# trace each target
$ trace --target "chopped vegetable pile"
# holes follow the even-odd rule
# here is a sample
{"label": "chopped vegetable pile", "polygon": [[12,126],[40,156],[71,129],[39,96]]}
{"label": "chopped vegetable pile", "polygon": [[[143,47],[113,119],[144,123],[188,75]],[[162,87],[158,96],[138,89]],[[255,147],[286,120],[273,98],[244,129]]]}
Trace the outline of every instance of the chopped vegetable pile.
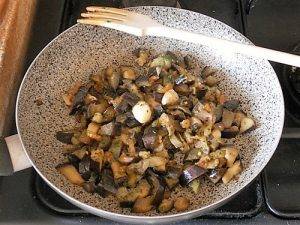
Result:
{"label": "chopped vegetable pile", "polygon": [[216,71],[209,67],[205,67],[199,77],[191,72],[193,64],[188,56],[181,58],[168,51],[153,59],[148,50],[140,49],[135,52],[137,56],[136,62],[141,71],[125,65],[119,68],[110,67],[90,76],[90,81],[85,84],[77,82],[63,96],[64,103],[70,108],[70,115],[74,116],[78,122],[73,130],[66,131],[60,131],[56,133],[56,138],[65,144],[65,153],[67,157],[67,162],[56,166],[57,170],[73,184],[82,186],[84,190],[90,193],[96,193],[104,197],[112,194],[117,198],[121,207],[131,208],[132,212],[139,213],[144,213],[156,208],[160,213],[165,213],[173,209],[177,211],[187,211],[191,201],[184,196],[172,200],[172,190],[180,184],[184,188],[188,188],[197,195],[201,187],[200,180],[208,178],[212,183],[222,182],[226,184],[242,171],[242,166],[239,156],[239,150],[232,145],[225,144],[224,139],[233,138],[254,128],[256,122],[239,109],[239,101],[235,99],[229,99],[216,87],[219,81],[215,76]]}

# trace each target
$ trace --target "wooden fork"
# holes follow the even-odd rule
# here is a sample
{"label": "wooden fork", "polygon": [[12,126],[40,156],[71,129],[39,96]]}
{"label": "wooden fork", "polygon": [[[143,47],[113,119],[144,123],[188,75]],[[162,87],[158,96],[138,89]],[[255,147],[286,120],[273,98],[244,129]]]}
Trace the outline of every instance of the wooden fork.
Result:
{"label": "wooden fork", "polygon": [[227,52],[240,53],[251,56],[263,58],[273,61],[298,67],[300,67],[300,56],[278,51],[256,46],[247,44],[243,44],[236,42],[213,37],[205,36],[205,35],[172,28],[162,25],[148,16],[122,9],[103,7],[90,6],[86,8],[87,12],[80,15],[84,18],[76,21],[83,24],[98,25],[114,29],[138,36],[153,36],[170,38],[193,43],[209,46],[216,49],[225,51]]}

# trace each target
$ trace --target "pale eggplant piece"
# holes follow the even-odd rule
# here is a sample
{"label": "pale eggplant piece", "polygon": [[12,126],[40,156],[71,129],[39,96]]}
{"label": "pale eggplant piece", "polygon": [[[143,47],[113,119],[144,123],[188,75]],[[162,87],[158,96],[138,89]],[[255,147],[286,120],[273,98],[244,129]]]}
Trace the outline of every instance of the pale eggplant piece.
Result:
{"label": "pale eggplant piece", "polygon": [[119,200],[119,203],[121,208],[132,208],[135,203],[135,202],[137,199],[137,194],[133,192],[129,192],[126,196]]}
{"label": "pale eggplant piece", "polygon": [[120,79],[121,76],[120,71],[118,71],[110,67],[106,69],[106,77],[108,82],[111,87],[115,90],[117,89],[119,85]]}
{"label": "pale eggplant piece", "polygon": [[78,170],[78,171],[81,175],[84,180],[89,180],[89,179],[91,175],[91,161],[90,156],[86,155],[85,155],[79,163]]}
{"label": "pale eggplant piece", "polygon": [[148,182],[152,187],[151,194],[153,198],[153,202],[151,203],[155,206],[158,206],[162,201],[164,196],[165,188],[165,186],[163,182],[159,176],[155,174],[152,170],[149,169],[145,172],[147,172],[146,178]]}
{"label": "pale eggplant piece", "polygon": [[215,120],[216,123],[220,121],[222,117],[223,111],[223,107],[222,105],[218,105],[214,108],[213,113],[214,114],[216,119]]}
{"label": "pale eggplant piece", "polygon": [[62,175],[66,177],[66,179],[70,181],[73,185],[74,184],[81,186],[84,182],[84,180],[79,173],[76,168],[72,165],[68,163],[63,163],[65,164],[61,164],[57,166],[56,167],[56,168]]}
{"label": "pale eggplant piece", "polygon": [[158,138],[157,133],[157,128],[153,127],[149,127],[145,129],[144,132],[142,139],[145,147],[147,149],[154,150],[155,147],[157,147],[157,136]]}
{"label": "pale eggplant piece", "polygon": [[222,122],[224,126],[224,128],[230,128],[233,122],[235,115],[235,113],[230,111],[226,109],[223,109],[222,120]]}
{"label": "pale eggplant piece", "polygon": [[94,193],[95,191],[95,183],[93,182],[88,181],[90,182],[84,182],[82,187],[83,187],[84,190],[89,193]]}
{"label": "pale eggplant piece", "polygon": [[195,194],[198,194],[200,189],[200,178],[196,178],[198,179],[195,179],[188,184],[188,185]]}
{"label": "pale eggplant piece", "polygon": [[55,134],[56,139],[63,143],[68,144],[72,144],[72,141],[71,140],[74,135],[74,132],[70,131],[60,131],[56,132],[56,136]]}
{"label": "pale eggplant piece", "polygon": [[183,171],[179,179],[181,185],[184,186],[185,186],[195,179],[199,177],[204,175],[206,172],[206,170],[200,167],[195,165],[191,165],[184,170]]}
{"label": "pale eggplant piece", "polygon": [[238,100],[234,99],[230,100],[227,100],[223,105],[225,108],[231,111],[235,110],[239,107],[240,103]]}
{"label": "pale eggplant piece", "polygon": [[246,117],[241,120],[240,129],[240,133],[245,133],[243,132],[249,131],[255,127],[255,123],[254,120],[248,117]]}
{"label": "pale eggplant piece", "polygon": [[194,161],[199,160],[202,154],[203,154],[201,149],[199,148],[194,148],[192,149],[188,152],[187,152],[185,156],[184,161]]}
{"label": "pale eggplant piece", "polygon": [[140,100],[138,96],[134,94],[129,92],[126,92],[122,95],[124,100],[132,107]]}
{"label": "pale eggplant piece", "polygon": [[206,174],[210,181],[211,181],[215,184],[219,182],[224,174],[225,174],[226,170],[226,168],[215,168],[217,169],[208,170],[207,174]]}
{"label": "pale eggplant piece", "polygon": [[84,110],[84,101],[85,97],[89,90],[89,87],[83,86],[82,86],[76,94],[74,98],[73,104],[70,111],[69,115],[72,115],[80,113]]}
{"label": "pale eggplant piece", "polygon": [[109,122],[111,123],[108,123],[104,125],[102,125],[100,129],[101,133],[101,135],[105,135],[109,136],[113,135],[115,124],[114,122]]}
{"label": "pale eggplant piece", "polygon": [[222,138],[226,138],[227,139],[236,137],[239,133],[239,128],[236,126],[232,126],[232,127],[225,129],[221,132],[221,136]]}

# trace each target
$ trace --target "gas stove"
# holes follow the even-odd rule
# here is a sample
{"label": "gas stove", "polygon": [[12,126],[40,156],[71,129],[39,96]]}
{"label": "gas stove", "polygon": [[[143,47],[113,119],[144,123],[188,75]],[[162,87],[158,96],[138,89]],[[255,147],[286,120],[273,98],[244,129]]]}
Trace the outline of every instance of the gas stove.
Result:
{"label": "gas stove", "polygon": [[[37,9],[34,21],[33,29],[26,57],[26,69],[39,51],[52,39],[61,32],[76,23],[76,20],[87,5],[96,5],[118,7],[128,7],[142,5],[162,5],[172,7],[178,7],[198,12],[215,18],[229,25],[243,34],[258,45],[284,51],[292,51],[300,55],[300,23],[300,0],[203,0],[199,1],[189,0],[144,0],[140,1],[128,0],[61,0],[43,1],[39,0],[37,5]],[[256,179],[236,197],[220,208],[204,216],[182,222],[180,224],[291,224],[300,224],[300,174],[299,169],[300,165],[300,88],[299,69],[272,63],[281,83],[285,97],[286,109],[285,128],[279,145],[273,157],[260,176]],[[32,169],[28,169],[7,177],[0,177],[0,224],[90,224],[115,224],[117,223],[91,215],[67,202],[48,187]],[[15,132],[14,126],[11,134]]]}

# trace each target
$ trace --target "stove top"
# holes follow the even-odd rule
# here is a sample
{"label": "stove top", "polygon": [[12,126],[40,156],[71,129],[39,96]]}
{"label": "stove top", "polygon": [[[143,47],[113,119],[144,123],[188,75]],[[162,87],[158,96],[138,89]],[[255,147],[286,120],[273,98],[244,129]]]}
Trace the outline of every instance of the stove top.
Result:
{"label": "stove top", "polygon": [[[300,52],[300,47],[296,47],[300,42],[300,13],[300,0],[203,0],[199,1],[189,0],[102,0],[61,0],[43,1],[39,0],[37,6],[37,13],[35,17],[34,24],[26,60],[26,68],[42,48],[52,39],[61,32],[74,24],[86,5],[97,5],[119,7],[128,7],[140,5],[160,5],[184,8],[210,16],[224,22],[245,35],[256,44],[278,50]],[[271,224],[300,224],[300,183],[300,153],[300,117],[299,78],[294,74],[299,74],[295,68],[285,67],[279,64],[272,63],[282,85],[286,104],[285,130],[276,152],[262,174],[238,195],[224,206],[204,216],[183,222],[179,224]],[[0,224],[116,224],[114,222],[88,214],[69,203],[52,191],[31,168],[8,177],[0,177]],[[11,128],[13,134],[16,128]]]}

